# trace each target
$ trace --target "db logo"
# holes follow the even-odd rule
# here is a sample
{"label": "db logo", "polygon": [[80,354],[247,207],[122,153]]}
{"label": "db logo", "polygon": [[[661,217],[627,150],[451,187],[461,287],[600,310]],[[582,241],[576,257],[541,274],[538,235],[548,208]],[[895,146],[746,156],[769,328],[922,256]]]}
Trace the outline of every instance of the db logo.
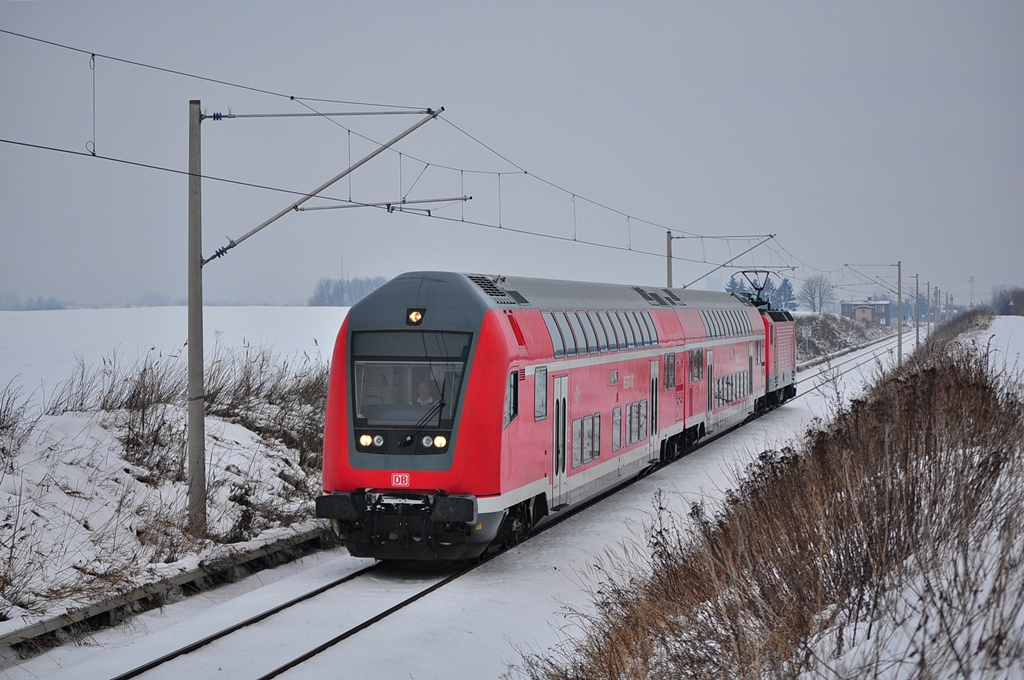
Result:
{"label": "db logo", "polygon": [[410,475],[407,473],[392,473],[392,487],[410,487]]}

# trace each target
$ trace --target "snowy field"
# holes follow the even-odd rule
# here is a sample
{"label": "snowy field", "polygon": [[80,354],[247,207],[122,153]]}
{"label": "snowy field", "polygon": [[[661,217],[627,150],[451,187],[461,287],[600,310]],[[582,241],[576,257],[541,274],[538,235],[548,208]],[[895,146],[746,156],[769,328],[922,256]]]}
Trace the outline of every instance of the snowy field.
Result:
{"label": "snowy field", "polygon": [[[812,390],[812,373],[803,374],[798,399],[631,486],[607,500],[518,547],[388,619],[339,644],[285,677],[407,678],[496,678],[513,670],[524,652],[549,652],[574,631],[570,610],[589,610],[596,557],[642,538],[655,495],[663,490],[673,510],[685,512],[693,501],[719,502],[737,474],[760,451],[778,447],[801,434],[813,418],[828,416],[835,389]],[[243,582],[139,616],[121,627],[99,632],[76,645],[60,647],[17,665],[6,664],[0,676],[10,678],[64,677],[109,678],[228,620],[241,620],[271,601],[281,601],[363,565],[340,550],[309,557],[301,563],[250,577]],[[0,317],[0,381],[17,376],[20,384],[44,390],[64,378],[79,356],[92,363],[117,348],[119,352],[178,351],[185,337],[184,309],[155,309],[4,313]],[[318,351],[327,358],[344,312],[328,308],[216,308],[207,310],[207,341],[233,346],[267,344],[282,354]],[[979,343],[991,345],[996,366],[1019,367],[1024,345],[1024,319],[998,318]],[[343,630],[328,614],[312,614],[284,642],[305,650]],[[883,364],[892,361],[892,342],[864,352],[864,366],[842,378],[841,392],[847,397],[857,391],[864,376],[875,370],[874,354]],[[252,649],[234,656],[226,652],[215,677],[256,677],[247,665],[261,656]],[[416,580],[416,574],[394,572],[378,577],[384,580]],[[913,350],[913,337],[905,339],[905,353]]]}
{"label": "snowy field", "polygon": [[[130,360],[150,353],[186,356],[187,309],[183,307],[155,307],[148,308],[85,309],[27,312],[0,311],[0,389],[10,382],[43,399],[56,385],[70,377],[79,360],[94,366],[114,353]],[[329,360],[347,308],[329,307],[206,307],[204,317],[204,350],[208,357],[217,345],[230,350],[247,346],[266,347],[285,357],[304,354]]]}

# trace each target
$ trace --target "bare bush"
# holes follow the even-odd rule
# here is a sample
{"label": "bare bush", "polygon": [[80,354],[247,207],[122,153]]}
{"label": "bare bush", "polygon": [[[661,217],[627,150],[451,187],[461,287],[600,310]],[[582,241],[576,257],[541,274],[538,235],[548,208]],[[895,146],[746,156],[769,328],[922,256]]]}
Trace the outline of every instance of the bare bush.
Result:
{"label": "bare bush", "polygon": [[27,415],[27,401],[21,397],[20,388],[13,387],[10,382],[0,393],[0,476],[13,473],[15,468],[14,461],[32,430],[37,419]]}
{"label": "bare bush", "polygon": [[938,341],[916,354],[900,369],[883,376],[860,398],[838,412],[832,423],[810,430],[797,448],[763,452],[716,512],[692,505],[688,518],[672,515],[658,498],[645,549],[631,548],[634,559],[599,562],[594,613],[578,615],[583,637],[568,644],[560,658],[525,656],[524,671],[533,678],[986,677],[1003,677],[1007,668],[1024,671],[1024,544],[1024,408],[1015,376],[998,375],[981,352]]}

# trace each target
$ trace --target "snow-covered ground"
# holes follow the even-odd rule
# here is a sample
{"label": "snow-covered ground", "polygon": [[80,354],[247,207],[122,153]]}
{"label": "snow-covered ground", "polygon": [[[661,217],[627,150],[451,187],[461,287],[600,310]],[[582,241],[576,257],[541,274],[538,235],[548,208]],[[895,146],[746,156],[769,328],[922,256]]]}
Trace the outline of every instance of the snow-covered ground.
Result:
{"label": "snow-covered ground", "polygon": [[[59,383],[68,379],[80,359],[87,365],[96,365],[113,353],[130,358],[141,357],[148,353],[185,356],[187,335],[187,309],[183,307],[84,309],[26,312],[0,311],[0,389],[12,381],[43,398]],[[226,349],[264,346],[283,356],[307,354],[329,361],[336,337],[348,308],[328,307],[206,307],[204,314],[204,348],[208,356],[217,345]]]}
{"label": "snow-covered ground", "polygon": [[[520,662],[521,652],[549,652],[574,631],[570,610],[589,610],[594,575],[590,568],[599,556],[641,536],[656,494],[663,490],[674,511],[685,512],[693,501],[718,502],[741,468],[762,450],[776,447],[802,433],[813,417],[827,417],[834,392],[830,385],[821,390],[804,392],[794,401],[702,449],[492,561],[465,577],[316,657],[288,677],[399,678],[497,678]],[[231,599],[217,592],[179,602],[136,618],[121,627],[96,633],[80,644],[64,646],[0,671],[5,678],[110,677],[227,618],[243,618],[268,600],[284,600],[305,590],[311,582],[337,577],[363,562],[336,551],[311,557],[280,572],[258,574],[230,588]],[[319,346],[326,357],[340,320],[339,311],[267,308],[232,308],[215,323],[216,310],[207,311],[207,332],[222,331],[222,342],[272,343],[281,354]],[[10,333],[7,313],[0,318],[0,350],[3,356],[2,375],[21,374],[33,387],[64,378],[60,367],[74,367],[76,353],[108,354],[112,345],[85,337],[85,330],[58,318],[47,319],[46,340],[33,338],[29,319]],[[176,310],[86,310],[84,316],[110,314],[102,320],[87,319],[86,324],[105,333],[123,351],[133,348],[180,347],[184,326],[158,317]],[[980,342],[991,342],[995,361],[1013,367],[1024,350],[1024,319],[997,319]],[[343,630],[329,615],[310,615],[301,637],[314,644]],[[242,322],[247,310],[260,319],[267,335],[259,335]],[[216,677],[237,677],[230,657],[216,671]],[[856,389],[859,376],[853,373],[843,380],[847,393]],[[884,363],[893,359],[884,348],[872,348]],[[56,330],[71,341],[60,347],[52,334]],[[132,312],[150,316],[146,323],[131,322]],[[870,375],[876,364],[867,360],[859,372]],[[118,331],[114,317],[131,326]],[[16,335],[18,346],[10,356],[7,351]],[[79,311],[18,314],[84,314]],[[913,338],[905,339],[905,352],[912,350]],[[12,364],[7,356],[20,357],[21,365]],[[155,329],[171,330],[162,337]]]}

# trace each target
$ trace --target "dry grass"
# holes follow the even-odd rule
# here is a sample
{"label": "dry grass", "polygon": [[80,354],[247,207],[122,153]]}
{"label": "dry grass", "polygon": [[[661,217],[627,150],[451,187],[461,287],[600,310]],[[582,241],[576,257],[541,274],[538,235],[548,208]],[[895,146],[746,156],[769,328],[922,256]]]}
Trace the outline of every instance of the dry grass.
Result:
{"label": "dry grass", "polygon": [[839,409],[834,421],[809,432],[797,448],[763,452],[717,512],[695,504],[688,517],[672,516],[659,496],[646,547],[606,556],[595,568],[602,575],[593,614],[578,614],[584,638],[569,642],[560,658],[526,657],[523,670],[531,677],[552,679],[850,677],[1001,677],[1006,668],[1024,669],[1024,588],[1024,407],[1018,377],[994,372],[984,354],[952,342],[954,328],[910,359],[902,369],[879,377],[862,399]]}
{"label": "dry grass", "polygon": [[[290,525],[312,518],[313,498],[318,494],[328,367],[320,358],[283,359],[265,349],[246,348],[239,352],[215,350],[206,370],[207,445],[210,534],[208,540],[195,539],[186,530],[186,365],[180,357],[152,353],[131,362],[113,355],[94,368],[80,362],[72,376],[51,395],[40,414],[32,414],[20,392],[8,385],[0,394],[0,491],[4,499],[0,520],[0,621],[19,613],[43,611],[55,600],[82,602],[130,589],[149,567],[174,562],[218,544],[252,540],[265,529]],[[228,438],[222,433],[238,424],[249,432],[236,427]]]}

